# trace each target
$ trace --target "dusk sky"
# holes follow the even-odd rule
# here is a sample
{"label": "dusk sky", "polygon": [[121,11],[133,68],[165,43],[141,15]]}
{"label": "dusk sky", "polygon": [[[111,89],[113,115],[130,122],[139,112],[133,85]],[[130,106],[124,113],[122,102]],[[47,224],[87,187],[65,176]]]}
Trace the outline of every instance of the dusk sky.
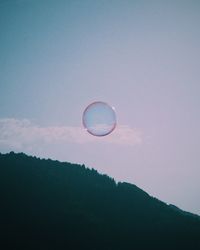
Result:
{"label": "dusk sky", "polygon": [[[48,158],[83,164],[115,178],[115,180],[133,183],[143,189],[151,195],[188,211],[200,214],[200,55],[200,1],[195,0],[5,0],[0,0],[0,152],[4,153],[12,151],[25,153],[43,158]],[[115,107],[117,118],[117,128],[109,135],[101,138],[90,135],[82,126],[82,114],[87,105],[95,101],[103,101]]]}

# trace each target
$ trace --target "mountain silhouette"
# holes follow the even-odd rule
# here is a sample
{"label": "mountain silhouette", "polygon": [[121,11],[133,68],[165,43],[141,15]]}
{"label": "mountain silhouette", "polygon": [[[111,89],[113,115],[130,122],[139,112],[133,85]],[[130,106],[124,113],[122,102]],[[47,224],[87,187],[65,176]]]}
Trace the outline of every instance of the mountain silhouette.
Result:
{"label": "mountain silhouette", "polygon": [[171,250],[184,249],[200,249],[200,217],[184,211],[173,205],[168,205],[149,195],[135,185],[124,182],[117,183],[111,178],[106,175],[99,174],[96,170],[87,168],[83,165],[74,164],[36,158],[22,153],[16,154],[12,152],[8,154],[0,154],[0,196],[1,200],[0,211],[0,249],[20,250],[24,249],[45,250],[114,250],[167,249]]}

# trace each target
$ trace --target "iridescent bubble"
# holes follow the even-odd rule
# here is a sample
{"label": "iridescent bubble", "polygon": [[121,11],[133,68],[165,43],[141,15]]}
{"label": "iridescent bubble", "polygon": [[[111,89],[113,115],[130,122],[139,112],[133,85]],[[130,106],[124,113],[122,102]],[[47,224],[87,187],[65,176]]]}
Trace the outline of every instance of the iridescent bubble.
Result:
{"label": "iridescent bubble", "polygon": [[83,120],[83,125],[87,131],[91,134],[95,136],[105,136],[109,134],[115,129],[116,125],[116,116],[114,108],[110,106],[106,103],[105,102],[97,101],[98,102],[94,102],[87,106],[83,113],[82,122]]}

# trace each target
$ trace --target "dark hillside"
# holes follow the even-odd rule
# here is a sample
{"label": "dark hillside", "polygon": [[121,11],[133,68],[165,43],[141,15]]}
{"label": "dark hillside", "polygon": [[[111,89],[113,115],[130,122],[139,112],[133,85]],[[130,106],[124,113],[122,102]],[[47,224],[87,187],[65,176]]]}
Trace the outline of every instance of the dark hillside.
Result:
{"label": "dark hillside", "polygon": [[65,249],[74,250],[78,249],[97,250],[160,249],[181,249],[200,249],[200,222],[199,217],[182,211],[172,205],[168,205],[150,196],[145,192],[134,185],[127,183],[117,183],[107,175],[101,175],[94,169],[90,170],[80,165],[36,158],[28,156],[22,153],[18,154],[12,152],[8,154],[0,154],[0,195],[1,199],[0,214],[0,226],[1,232],[0,249],[20,250],[24,249],[59,250]]}

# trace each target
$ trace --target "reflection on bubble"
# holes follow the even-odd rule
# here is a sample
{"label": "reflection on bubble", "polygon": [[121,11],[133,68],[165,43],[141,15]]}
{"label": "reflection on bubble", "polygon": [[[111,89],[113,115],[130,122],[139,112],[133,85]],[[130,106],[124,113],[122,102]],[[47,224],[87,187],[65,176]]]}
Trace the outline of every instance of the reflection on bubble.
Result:
{"label": "reflection on bubble", "polygon": [[116,115],[113,107],[109,106],[107,103],[98,101],[99,102],[94,102],[89,105],[88,105],[83,114],[82,120],[84,126],[89,133],[95,136],[104,136],[109,134],[115,129],[116,125]]}

